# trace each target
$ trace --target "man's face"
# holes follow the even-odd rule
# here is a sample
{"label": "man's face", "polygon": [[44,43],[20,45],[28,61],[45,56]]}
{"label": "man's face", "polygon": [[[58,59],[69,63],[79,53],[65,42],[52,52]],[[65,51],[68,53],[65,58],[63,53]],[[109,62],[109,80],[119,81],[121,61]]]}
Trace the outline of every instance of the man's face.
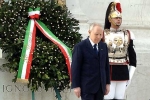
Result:
{"label": "man's face", "polygon": [[89,30],[89,36],[92,41],[97,44],[97,42],[98,44],[103,36],[103,31],[101,27],[100,26],[96,26],[94,27],[93,28],[90,32]]}
{"label": "man's face", "polygon": [[116,18],[112,18],[111,21],[112,25],[119,26],[120,26],[122,22],[122,18],[120,17],[114,17]]}

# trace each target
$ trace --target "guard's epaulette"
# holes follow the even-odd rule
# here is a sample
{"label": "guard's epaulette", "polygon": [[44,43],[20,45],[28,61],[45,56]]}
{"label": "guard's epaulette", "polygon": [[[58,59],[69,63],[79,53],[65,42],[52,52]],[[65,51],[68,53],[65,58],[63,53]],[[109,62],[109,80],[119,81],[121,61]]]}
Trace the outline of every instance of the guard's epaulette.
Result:
{"label": "guard's epaulette", "polygon": [[110,34],[110,29],[104,29],[104,31],[107,35]]}
{"label": "guard's epaulette", "polygon": [[128,35],[129,39],[131,39],[130,35],[130,31],[126,29],[122,29],[123,32],[127,35]]}
{"label": "guard's epaulette", "polygon": [[110,29],[104,29],[105,32],[110,31]]}

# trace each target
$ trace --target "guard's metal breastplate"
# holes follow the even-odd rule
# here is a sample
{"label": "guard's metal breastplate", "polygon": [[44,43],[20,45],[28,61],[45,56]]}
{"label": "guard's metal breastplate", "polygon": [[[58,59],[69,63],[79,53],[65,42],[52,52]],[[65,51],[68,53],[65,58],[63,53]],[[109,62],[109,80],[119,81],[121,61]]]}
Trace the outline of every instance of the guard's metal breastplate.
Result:
{"label": "guard's metal breastplate", "polygon": [[115,32],[116,31],[111,31],[107,29],[108,30],[104,30],[104,35],[105,39],[104,39],[107,45],[108,49],[108,53],[110,65],[126,65],[128,64],[128,60],[127,57],[128,59],[127,52],[129,44],[129,35],[128,31],[122,30]]}

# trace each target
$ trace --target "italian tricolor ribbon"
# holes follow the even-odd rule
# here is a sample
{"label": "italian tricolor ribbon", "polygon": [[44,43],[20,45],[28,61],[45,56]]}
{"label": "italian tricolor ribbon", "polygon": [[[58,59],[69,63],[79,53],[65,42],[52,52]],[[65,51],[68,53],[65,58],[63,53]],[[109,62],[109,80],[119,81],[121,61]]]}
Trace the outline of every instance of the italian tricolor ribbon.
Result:
{"label": "italian tricolor ribbon", "polygon": [[30,73],[31,66],[32,62],[32,58],[34,50],[36,44],[35,43],[36,31],[36,27],[51,41],[60,48],[60,49],[64,56],[66,60],[67,68],[68,66],[68,70],[70,77],[70,81],[71,79],[71,72],[70,72],[72,56],[71,54],[71,50],[61,41],[46,27],[46,25],[39,20],[38,21],[40,14],[40,8],[36,8],[33,12],[33,9],[30,8],[28,13],[30,18],[26,31],[23,47],[21,56],[19,64],[18,74],[17,77],[17,81],[25,82],[28,83],[28,80]]}

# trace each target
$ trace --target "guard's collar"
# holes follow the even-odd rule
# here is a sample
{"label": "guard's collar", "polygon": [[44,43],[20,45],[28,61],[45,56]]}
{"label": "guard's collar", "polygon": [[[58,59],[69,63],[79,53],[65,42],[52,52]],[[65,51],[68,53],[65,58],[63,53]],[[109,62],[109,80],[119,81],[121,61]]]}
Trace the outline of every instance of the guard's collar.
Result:
{"label": "guard's collar", "polygon": [[120,32],[122,30],[119,28],[117,29],[111,28],[110,27],[110,31],[113,32]]}

